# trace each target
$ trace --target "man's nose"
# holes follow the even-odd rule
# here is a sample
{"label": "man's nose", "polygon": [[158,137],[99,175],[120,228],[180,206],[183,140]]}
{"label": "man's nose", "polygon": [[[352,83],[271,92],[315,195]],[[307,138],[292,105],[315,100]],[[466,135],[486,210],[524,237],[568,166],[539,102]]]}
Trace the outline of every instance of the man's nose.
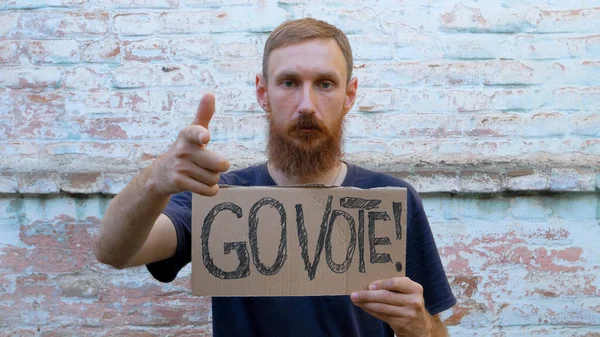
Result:
{"label": "man's nose", "polygon": [[315,95],[314,90],[311,85],[305,85],[302,90],[300,94],[301,95],[300,99],[300,103],[298,109],[298,113],[305,115],[311,115],[316,112],[316,108],[314,103]]}

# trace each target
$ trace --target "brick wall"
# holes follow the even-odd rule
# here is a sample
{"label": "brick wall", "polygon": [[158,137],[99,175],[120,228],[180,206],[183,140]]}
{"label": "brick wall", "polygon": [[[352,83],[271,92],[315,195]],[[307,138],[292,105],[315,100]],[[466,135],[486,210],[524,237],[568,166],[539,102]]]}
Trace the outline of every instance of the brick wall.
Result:
{"label": "brick wall", "polygon": [[19,0],[0,3],[0,336],[210,336],[210,300],[189,297],[189,266],[173,284],[161,285],[141,269],[116,271],[95,262],[90,246],[110,197],[168,147],[180,128],[190,122],[201,94],[209,90],[217,95],[217,113],[212,124],[212,147],[222,152],[236,168],[264,160],[265,121],[253,95],[254,74],[260,70],[262,47],[269,31],[285,19],[312,16],[330,21],[348,33],[354,51],[360,96],[347,119],[346,160],[407,179],[422,193],[443,260],[460,304],[443,315],[453,336],[555,336],[600,337],[600,225],[600,2],[593,0],[570,2],[553,0],[371,1],[176,0]]}

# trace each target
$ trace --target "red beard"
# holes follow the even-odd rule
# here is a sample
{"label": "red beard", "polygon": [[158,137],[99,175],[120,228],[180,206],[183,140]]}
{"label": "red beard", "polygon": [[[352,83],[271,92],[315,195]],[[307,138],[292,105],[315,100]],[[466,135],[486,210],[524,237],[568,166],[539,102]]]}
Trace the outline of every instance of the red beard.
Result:
{"label": "red beard", "polygon": [[[342,141],[344,121],[342,114],[330,130],[323,122],[312,115],[303,115],[288,126],[280,126],[275,124],[269,114],[269,135],[267,147],[269,160],[275,168],[281,171],[288,177],[301,178],[308,178],[320,175],[336,167],[342,156]],[[302,131],[309,128],[310,132]]]}

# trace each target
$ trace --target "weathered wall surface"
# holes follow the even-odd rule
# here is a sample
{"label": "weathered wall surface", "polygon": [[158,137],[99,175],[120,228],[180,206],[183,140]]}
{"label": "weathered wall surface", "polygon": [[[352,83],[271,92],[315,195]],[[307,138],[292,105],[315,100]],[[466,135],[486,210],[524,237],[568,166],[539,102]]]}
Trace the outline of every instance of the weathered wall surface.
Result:
{"label": "weathered wall surface", "polygon": [[518,0],[488,1],[310,1],[60,0],[0,1],[0,314],[0,336],[210,336],[210,300],[189,297],[189,269],[173,284],[161,285],[141,269],[116,271],[95,262],[90,245],[110,197],[168,147],[180,128],[190,122],[202,92],[211,91],[217,95],[217,113],[212,124],[212,146],[229,158],[235,169],[264,160],[265,120],[253,96],[254,74],[260,71],[262,47],[269,32],[285,19],[310,16],[330,21],[348,33],[355,55],[355,74],[359,80],[359,98],[347,121],[346,160],[405,178],[421,192],[451,282],[460,304],[443,315],[453,336],[600,336],[600,195],[600,2],[589,0],[575,2]]}

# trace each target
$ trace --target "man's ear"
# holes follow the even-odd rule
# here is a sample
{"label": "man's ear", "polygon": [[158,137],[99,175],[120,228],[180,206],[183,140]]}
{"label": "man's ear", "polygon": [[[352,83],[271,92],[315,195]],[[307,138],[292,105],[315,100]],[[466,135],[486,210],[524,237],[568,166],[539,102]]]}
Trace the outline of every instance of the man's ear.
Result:
{"label": "man's ear", "polygon": [[348,113],[352,108],[355,103],[356,99],[357,89],[357,78],[355,77],[350,80],[350,81],[347,86],[343,110],[344,115]]}
{"label": "man's ear", "polygon": [[256,95],[257,101],[262,108],[265,112],[269,113],[271,112],[271,108],[269,103],[267,85],[266,80],[261,74],[257,74],[255,82],[256,88]]}

